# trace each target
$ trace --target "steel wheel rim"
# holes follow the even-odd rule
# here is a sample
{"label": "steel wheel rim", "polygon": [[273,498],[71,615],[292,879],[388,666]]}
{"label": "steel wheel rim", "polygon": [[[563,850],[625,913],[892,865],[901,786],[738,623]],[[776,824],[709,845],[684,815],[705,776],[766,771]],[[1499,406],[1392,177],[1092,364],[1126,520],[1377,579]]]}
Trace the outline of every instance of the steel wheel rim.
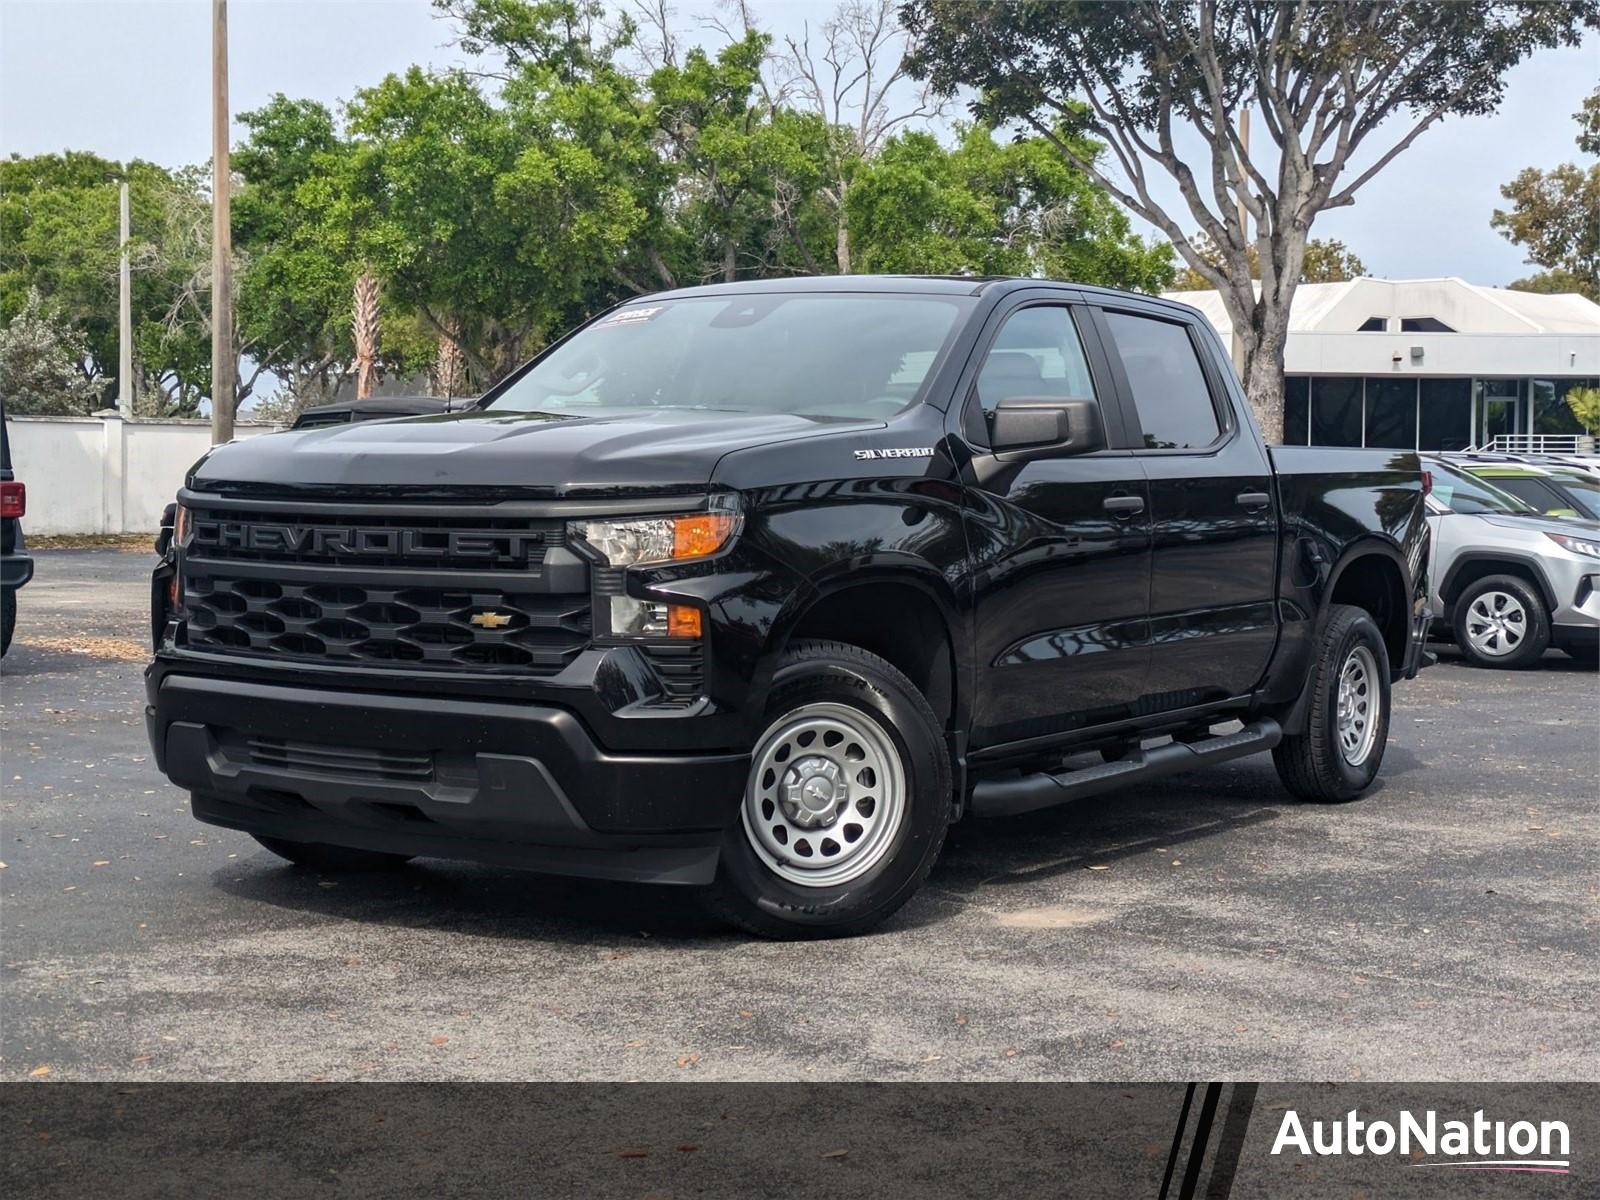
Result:
{"label": "steel wheel rim", "polygon": [[1368,647],[1359,644],[1350,650],[1341,668],[1337,694],[1337,735],[1340,751],[1346,762],[1353,766],[1362,764],[1371,752],[1376,738],[1381,698],[1378,684],[1376,659]]}
{"label": "steel wheel rim", "polygon": [[799,706],[772,722],[756,746],[741,812],[746,839],[766,868],[789,883],[814,888],[837,886],[859,878],[885,857],[903,821],[906,807],[905,771],[898,749],[885,728],[864,711],[839,703],[821,702]]}
{"label": "steel wheel rim", "polygon": [[1467,638],[1472,647],[1481,654],[1491,657],[1502,657],[1510,654],[1520,647],[1526,637],[1528,625],[1526,608],[1518,598],[1504,591],[1490,590],[1475,598],[1468,609],[1466,626]]}

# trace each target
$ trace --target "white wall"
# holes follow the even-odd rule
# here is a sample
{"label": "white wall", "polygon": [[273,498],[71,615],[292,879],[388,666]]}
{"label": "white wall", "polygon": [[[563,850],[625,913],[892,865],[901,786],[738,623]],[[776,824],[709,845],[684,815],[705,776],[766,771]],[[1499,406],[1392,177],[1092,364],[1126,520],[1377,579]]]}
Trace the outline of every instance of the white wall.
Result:
{"label": "white wall", "polygon": [[[151,533],[159,526],[162,509],[173,500],[189,467],[211,446],[209,421],[194,420],[123,420],[117,417],[36,417],[7,415],[13,470],[27,488],[27,511],[22,525],[31,534]],[[250,437],[273,431],[277,426],[239,423],[235,437]]]}

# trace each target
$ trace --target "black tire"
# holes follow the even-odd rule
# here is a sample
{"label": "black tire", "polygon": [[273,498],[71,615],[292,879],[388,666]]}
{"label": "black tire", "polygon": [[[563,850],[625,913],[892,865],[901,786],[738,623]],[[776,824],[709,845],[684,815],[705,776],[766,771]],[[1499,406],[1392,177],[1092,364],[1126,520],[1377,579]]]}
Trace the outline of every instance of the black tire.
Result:
{"label": "black tire", "polygon": [[[1312,695],[1304,731],[1284,737],[1272,754],[1281,782],[1298,798],[1321,803],[1340,803],[1354,799],[1369,786],[1379,770],[1385,750],[1390,722],[1390,662],[1382,635],[1366,609],[1334,604],[1329,610],[1310,681]],[[1368,721],[1372,722],[1371,745],[1353,763],[1342,746],[1339,713],[1341,679],[1347,665],[1360,650],[1364,650],[1369,662]],[[1378,711],[1374,715],[1369,706],[1375,696]]]}
{"label": "black tire", "polygon": [[302,842],[259,835],[251,835],[266,849],[296,865],[324,872],[356,872],[391,869],[407,862],[413,856],[343,847],[324,843]]}
{"label": "black tire", "polygon": [[[1550,616],[1543,599],[1535,588],[1522,578],[1511,575],[1492,575],[1476,581],[1460,594],[1454,605],[1453,627],[1457,646],[1465,660],[1473,666],[1490,669],[1525,669],[1538,663],[1549,646],[1551,637]],[[1481,600],[1485,608],[1494,608],[1496,596],[1509,598],[1508,608],[1523,613],[1521,638],[1509,651],[1496,654],[1491,646],[1487,652],[1472,641],[1471,628],[1482,615],[1473,609]]]}
{"label": "black tire", "polygon": [[0,589],[0,657],[8,652],[12,642],[17,615],[17,602],[16,589],[11,587]]}
{"label": "black tire", "polygon": [[884,838],[879,857],[857,877],[830,886],[791,882],[763,860],[746,828],[743,796],[725,831],[717,878],[700,896],[711,914],[756,935],[779,940],[853,936],[870,930],[899,909],[925,882],[940,852],[954,811],[950,763],[942,727],[923,694],[892,664],[858,647],[838,642],[808,641],[795,644],[779,663],[767,706],[768,732],[778,728],[786,717],[814,705],[838,705],[864,715],[886,747],[892,746],[903,774],[904,803],[897,825]]}

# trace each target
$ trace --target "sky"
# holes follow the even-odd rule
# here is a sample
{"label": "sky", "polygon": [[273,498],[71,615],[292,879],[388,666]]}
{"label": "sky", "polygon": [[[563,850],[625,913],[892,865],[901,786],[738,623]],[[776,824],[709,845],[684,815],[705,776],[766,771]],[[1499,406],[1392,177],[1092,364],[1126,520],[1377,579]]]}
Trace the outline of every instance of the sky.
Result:
{"label": "sky", "polygon": [[[142,158],[168,166],[207,161],[210,153],[209,77],[210,5],[206,0],[0,0],[0,155],[86,149],[114,159]],[[1578,48],[1542,52],[1512,71],[1501,111],[1490,117],[1450,120],[1432,128],[1360,193],[1356,205],[1319,216],[1313,236],[1341,239],[1363,259],[1370,273],[1394,278],[1457,275],[1479,284],[1502,285],[1534,270],[1488,223],[1503,184],[1525,166],[1548,167],[1578,158],[1572,115],[1600,77],[1600,38]],[[414,63],[444,68],[466,61],[451,44],[452,30],[424,0],[230,0],[230,96],[234,113],[258,107],[276,92],[337,104],[358,89]],[[781,37],[826,20],[834,0],[751,0],[759,22]],[[717,0],[685,0],[677,5],[677,25],[692,38],[705,17],[718,13]]]}

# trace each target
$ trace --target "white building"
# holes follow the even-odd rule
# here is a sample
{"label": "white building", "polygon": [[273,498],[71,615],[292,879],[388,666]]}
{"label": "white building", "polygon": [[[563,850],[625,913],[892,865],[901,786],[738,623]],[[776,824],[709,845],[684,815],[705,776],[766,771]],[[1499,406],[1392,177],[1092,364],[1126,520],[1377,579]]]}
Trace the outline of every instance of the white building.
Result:
{"label": "white building", "polygon": [[[1567,435],[1549,445],[1571,448],[1570,435],[1585,433],[1564,401],[1571,386],[1600,386],[1600,306],[1578,294],[1547,295],[1476,286],[1457,278],[1390,280],[1363,277],[1344,282],[1300,285],[1293,301],[1287,347],[1285,441],[1294,444],[1391,447],[1452,450],[1484,445],[1516,434],[1523,445],[1539,445],[1538,435]],[[1168,297],[1201,308],[1228,344],[1232,325],[1216,291],[1168,293]]]}

